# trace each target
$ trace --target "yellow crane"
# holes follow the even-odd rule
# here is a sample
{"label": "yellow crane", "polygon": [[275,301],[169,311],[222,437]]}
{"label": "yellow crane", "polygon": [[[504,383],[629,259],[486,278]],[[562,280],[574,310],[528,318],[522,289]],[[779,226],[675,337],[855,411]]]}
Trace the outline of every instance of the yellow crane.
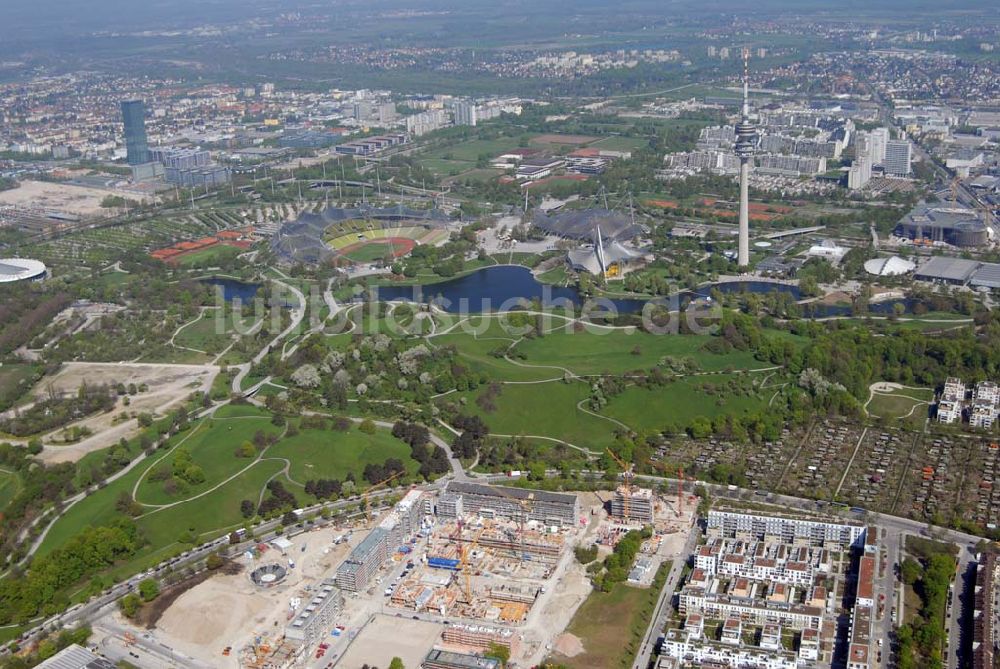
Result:
{"label": "yellow crane", "polygon": [[366,520],[369,524],[371,521],[371,512],[369,498],[372,492],[381,487],[391,482],[402,475],[405,472],[396,472],[395,474],[369,487],[362,495],[362,500],[364,504],[366,513]]}
{"label": "yellow crane", "polygon": [[525,553],[524,547],[525,525],[526,519],[533,510],[534,496],[534,492],[529,492],[526,498],[517,497],[506,491],[501,487],[494,488],[503,496],[517,503],[521,510],[519,518],[519,531],[520,551],[517,559],[523,561]]}
{"label": "yellow crane", "polygon": [[486,528],[484,527],[478,532],[473,540],[467,545],[463,543],[459,545],[460,553],[460,569],[464,582],[464,592],[466,599],[466,603],[472,604],[471,569],[469,565],[469,557],[478,545],[479,540]]}
{"label": "yellow crane", "polygon": [[634,465],[624,462],[615,452],[608,448],[607,451],[618,465],[622,468],[623,490],[623,517],[627,522],[630,517],[630,496],[635,475],[634,472]]}

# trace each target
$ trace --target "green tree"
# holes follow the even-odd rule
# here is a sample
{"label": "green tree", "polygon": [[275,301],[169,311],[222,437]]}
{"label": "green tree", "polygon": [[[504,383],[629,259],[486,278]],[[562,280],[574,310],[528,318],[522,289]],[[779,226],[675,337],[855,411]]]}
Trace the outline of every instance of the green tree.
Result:
{"label": "green tree", "polygon": [[401,658],[397,657],[393,657],[389,665],[389,669],[405,669],[404,663]]}
{"label": "green tree", "polygon": [[901,564],[901,577],[904,583],[912,586],[919,580],[923,571],[921,565],[917,561],[910,557],[906,557]]}
{"label": "green tree", "polygon": [[160,584],[153,578],[145,578],[139,584],[139,595],[144,602],[150,602],[160,596]]}
{"label": "green tree", "polygon": [[119,602],[119,607],[123,614],[128,618],[134,618],[138,611],[141,604],[140,597],[132,592],[124,597]]}
{"label": "green tree", "polygon": [[506,666],[510,658],[510,651],[508,647],[498,643],[492,642],[484,653],[485,657],[492,658],[500,661],[501,666]]}
{"label": "green tree", "polygon": [[366,434],[371,435],[375,434],[376,430],[376,426],[374,422],[369,419],[364,419],[360,424],[358,429],[362,432]]}

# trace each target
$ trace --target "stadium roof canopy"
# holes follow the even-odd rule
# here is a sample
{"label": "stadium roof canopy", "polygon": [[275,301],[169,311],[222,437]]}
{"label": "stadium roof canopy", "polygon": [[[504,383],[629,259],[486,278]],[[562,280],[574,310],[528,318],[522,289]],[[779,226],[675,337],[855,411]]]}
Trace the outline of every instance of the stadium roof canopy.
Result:
{"label": "stadium roof canopy", "polygon": [[270,243],[276,254],[285,260],[310,264],[319,264],[331,258],[335,253],[325,242],[326,230],[337,223],[353,220],[372,221],[377,227],[394,228],[400,221],[415,226],[441,228],[450,221],[448,215],[438,209],[425,210],[408,208],[401,205],[397,207],[378,208],[366,205],[352,208],[330,207],[318,213],[303,213],[296,220],[284,223]]}
{"label": "stadium roof canopy", "polygon": [[590,241],[594,241],[599,226],[602,235],[606,241],[625,240],[645,234],[647,230],[641,225],[633,222],[629,216],[606,209],[588,209],[584,210],[564,210],[552,216],[537,210],[532,221],[534,225],[549,234],[567,238]]}
{"label": "stadium roof canopy", "polygon": [[39,261],[30,259],[14,258],[4,259],[0,257],[0,283],[10,283],[18,281],[43,278],[47,270],[45,264]]}
{"label": "stadium roof canopy", "polygon": [[892,256],[887,258],[875,258],[864,263],[864,269],[870,274],[880,276],[897,276],[911,272],[915,269],[916,265],[912,262],[896,256]]}

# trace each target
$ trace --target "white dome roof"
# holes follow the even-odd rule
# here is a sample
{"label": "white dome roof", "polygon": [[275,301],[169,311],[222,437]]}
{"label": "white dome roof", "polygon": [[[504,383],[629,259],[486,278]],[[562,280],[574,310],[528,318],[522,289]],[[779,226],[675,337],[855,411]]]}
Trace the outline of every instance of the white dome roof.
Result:
{"label": "white dome roof", "polygon": [[911,272],[915,269],[916,265],[912,262],[896,256],[892,256],[887,258],[878,258],[867,261],[864,265],[864,269],[870,274],[880,276],[895,276],[905,274]]}
{"label": "white dome roof", "polygon": [[37,260],[16,258],[0,258],[0,283],[9,283],[29,279],[37,279],[43,277],[47,270],[45,264]]}

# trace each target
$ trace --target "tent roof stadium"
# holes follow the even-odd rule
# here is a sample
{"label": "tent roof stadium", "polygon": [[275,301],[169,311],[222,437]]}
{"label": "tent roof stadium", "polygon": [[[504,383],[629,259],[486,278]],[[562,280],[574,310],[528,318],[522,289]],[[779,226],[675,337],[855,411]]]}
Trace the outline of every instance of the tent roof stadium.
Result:
{"label": "tent roof stadium", "polygon": [[628,248],[615,240],[603,246],[603,253],[604,264],[603,268],[597,246],[569,250],[566,257],[575,270],[585,270],[591,274],[598,275],[606,271],[609,266],[616,263],[628,263],[644,256],[641,251]]}
{"label": "tent roof stadium", "polygon": [[584,210],[566,210],[550,216],[543,212],[536,212],[532,224],[549,234],[567,238],[590,241],[594,239],[598,225],[604,238],[609,241],[630,239],[645,234],[646,230],[642,225],[635,223],[626,215],[606,209],[588,209]]}
{"label": "tent roof stadium", "polygon": [[352,220],[367,220],[384,229],[396,228],[402,221],[412,226],[433,227],[442,227],[450,221],[449,217],[439,209],[423,210],[407,208],[402,206],[382,208],[363,206],[351,208],[330,207],[317,214],[304,212],[295,220],[283,224],[271,242],[272,248],[278,256],[288,261],[315,264],[323,263],[337,254],[325,241],[326,231],[335,224]]}

